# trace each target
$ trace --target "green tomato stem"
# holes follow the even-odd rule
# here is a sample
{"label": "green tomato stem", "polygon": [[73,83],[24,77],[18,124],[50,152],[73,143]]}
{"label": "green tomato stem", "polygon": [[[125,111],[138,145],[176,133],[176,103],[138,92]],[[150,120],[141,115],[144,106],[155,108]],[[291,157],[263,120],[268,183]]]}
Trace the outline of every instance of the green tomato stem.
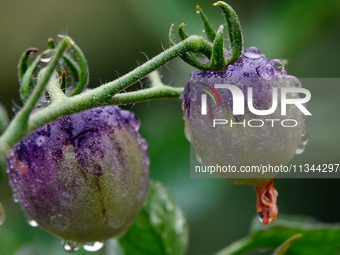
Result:
{"label": "green tomato stem", "polygon": [[19,141],[27,135],[42,126],[53,121],[65,116],[93,108],[103,106],[115,104],[126,104],[164,98],[179,98],[184,88],[174,88],[167,86],[155,86],[150,88],[132,92],[117,94],[177,57],[188,51],[193,52],[205,52],[205,40],[199,36],[191,36],[166,50],[120,78],[89,91],[76,95],[52,102],[49,106],[32,114],[31,113],[45,88],[59,60],[67,46],[69,46],[71,38],[65,37],[57,49],[53,58],[49,64],[40,82],[35,89],[25,105],[13,120],[0,139],[0,150],[7,154],[12,147]]}
{"label": "green tomato stem", "polygon": [[8,127],[0,138],[0,150],[6,154],[8,153],[11,147],[28,133],[28,120],[32,111],[33,111],[45,88],[48,83],[53,72],[58,63],[59,59],[62,55],[69,44],[69,40],[66,36],[60,43],[56,52],[49,64],[45,72],[40,81],[27,101],[23,107],[14,118]]}

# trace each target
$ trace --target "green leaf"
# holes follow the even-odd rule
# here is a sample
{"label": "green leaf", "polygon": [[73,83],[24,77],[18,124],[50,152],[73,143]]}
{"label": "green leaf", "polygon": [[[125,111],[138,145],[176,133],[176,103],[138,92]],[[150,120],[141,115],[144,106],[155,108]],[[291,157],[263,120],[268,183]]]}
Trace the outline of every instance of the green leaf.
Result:
{"label": "green leaf", "polygon": [[188,227],[183,213],[166,188],[161,183],[153,181],[151,182],[150,193],[134,224],[130,228],[126,235],[118,241],[125,254],[144,255],[160,255],[164,254],[169,255],[179,255],[185,252],[188,240]]}
{"label": "green leaf", "polygon": [[262,249],[268,249],[277,252],[281,249],[289,248],[287,253],[278,253],[276,254],[303,255],[329,255],[338,254],[340,246],[340,224],[330,224],[320,223],[314,220],[301,218],[284,218],[282,217],[271,224],[264,227],[257,219],[253,222],[250,236],[232,244],[218,253],[218,255],[227,255],[246,254],[251,251]]}
{"label": "green leaf", "polygon": [[284,255],[293,244],[295,241],[303,237],[303,235],[299,233],[294,235],[287,240],[274,251],[273,255]]}

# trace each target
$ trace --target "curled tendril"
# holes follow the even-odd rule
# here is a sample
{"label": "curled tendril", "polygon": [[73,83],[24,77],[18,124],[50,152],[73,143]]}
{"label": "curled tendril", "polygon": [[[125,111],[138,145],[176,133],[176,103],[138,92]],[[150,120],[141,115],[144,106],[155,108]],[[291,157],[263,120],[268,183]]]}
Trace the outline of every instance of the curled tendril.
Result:
{"label": "curled tendril", "polygon": [[[181,56],[182,59],[189,64],[201,70],[223,70],[228,65],[236,61],[241,55],[243,48],[243,39],[241,26],[235,11],[229,5],[222,1],[218,1],[212,5],[219,7],[224,15],[228,28],[228,32],[230,44],[232,50],[232,54],[227,54],[228,50],[224,48],[223,37],[224,26],[220,26],[216,33],[207,17],[204,13],[200,6],[196,6],[197,10],[201,17],[205,33],[208,40],[205,43],[206,47],[203,53],[205,55],[200,54],[186,53]],[[183,28],[184,24],[182,23],[178,28],[179,39],[184,40],[188,37]],[[169,41],[171,45],[175,45],[173,31],[174,25],[172,24],[170,28],[169,37]],[[226,59],[227,55],[231,55],[230,59]]]}

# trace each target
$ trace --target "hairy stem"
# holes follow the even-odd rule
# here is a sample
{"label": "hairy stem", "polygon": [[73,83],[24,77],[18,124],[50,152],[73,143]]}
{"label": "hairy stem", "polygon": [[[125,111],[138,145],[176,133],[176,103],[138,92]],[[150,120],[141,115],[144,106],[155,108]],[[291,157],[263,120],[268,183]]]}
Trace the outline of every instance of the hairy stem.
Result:
{"label": "hairy stem", "polygon": [[51,61],[46,69],[44,74],[38,84],[35,88],[33,92],[23,107],[10,123],[8,127],[0,138],[0,148],[2,152],[7,153],[14,144],[28,133],[28,120],[32,111],[33,111],[47,84],[48,83],[53,72],[58,63],[59,58],[60,58],[69,44],[69,40],[66,36],[60,43]]}
{"label": "hairy stem", "polygon": [[[58,58],[62,55],[61,47],[67,47],[67,40],[63,38],[63,42],[59,47],[47,69],[42,79],[36,88],[37,92],[35,91],[22,110],[13,121],[0,139],[0,150],[7,153],[12,146],[19,141],[29,133],[46,124],[62,117],[75,113],[101,106],[112,104],[125,104],[163,98],[179,98],[184,88],[174,88],[167,86],[156,86],[146,89],[133,92],[118,94],[120,92],[172,60],[188,51],[193,52],[201,52],[205,50],[206,42],[201,36],[191,36],[171,47],[135,69],[118,79],[81,94],[65,98],[60,103],[60,100],[53,102],[47,107],[33,114],[30,114],[46,85],[57,63]],[[25,128],[21,128],[23,124]]]}

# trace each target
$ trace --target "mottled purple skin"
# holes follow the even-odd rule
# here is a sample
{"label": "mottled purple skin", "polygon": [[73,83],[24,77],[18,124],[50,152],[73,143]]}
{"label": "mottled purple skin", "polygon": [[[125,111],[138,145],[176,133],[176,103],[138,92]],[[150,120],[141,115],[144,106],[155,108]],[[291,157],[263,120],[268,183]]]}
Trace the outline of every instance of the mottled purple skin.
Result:
{"label": "mottled purple skin", "polygon": [[[199,88],[204,87],[203,83],[212,86],[216,84],[233,84],[238,86],[242,91],[246,99],[247,97],[247,88],[252,86],[253,90],[254,106],[257,109],[267,109],[271,106],[272,100],[271,87],[280,87],[277,77],[282,78],[288,75],[284,69],[281,70],[273,65],[269,64],[270,60],[261,54],[259,50],[254,47],[249,47],[242,55],[239,60],[230,65],[225,69],[221,71],[215,71],[211,70],[205,71],[200,71],[191,73],[188,84],[185,88],[183,95],[183,106],[186,116],[190,117],[190,101],[201,98],[201,94],[207,94]],[[232,110],[232,105],[231,92],[226,89],[216,89],[222,100],[224,107]],[[257,58],[246,57],[246,53],[249,49],[253,51],[258,51],[258,54],[252,54]],[[259,75],[265,73],[273,78],[266,80],[261,78]],[[208,100],[208,104],[213,105],[213,101]],[[269,67],[264,73],[263,69],[268,66]],[[247,113],[251,113],[246,108]]]}
{"label": "mottled purple skin", "polygon": [[[192,73],[183,94],[182,106],[184,114],[186,136],[195,149],[197,157],[204,165],[233,165],[239,167],[243,165],[252,165],[269,164],[274,165],[287,164],[292,158],[301,139],[302,131],[304,127],[304,117],[296,108],[288,107],[287,116],[281,116],[280,100],[282,87],[293,87],[300,84],[296,77],[287,75],[282,62],[276,59],[270,60],[261,54],[256,47],[247,48],[238,60],[221,71],[200,71]],[[225,119],[237,122],[247,121],[251,119],[288,119],[292,118],[298,120],[298,126],[294,128],[283,128],[277,125],[273,128],[253,128],[236,126],[220,125],[212,127],[213,119]],[[215,88],[222,101],[222,107],[211,89],[207,88],[204,84],[214,87],[215,84],[230,84],[235,85],[242,90],[245,100],[245,115],[232,115],[233,103],[232,95],[229,89]],[[253,105],[255,109],[264,110],[271,108],[272,104],[272,88],[278,88],[278,109],[273,113],[266,116],[258,116],[250,112],[247,106],[248,87],[253,87]],[[264,183],[277,174],[267,176],[238,174],[234,175],[229,174],[225,177],[235,176],[231,179],[236,183],[259,184]],[[200,88],[210,91],[216,100],[217,106],[207,94],[207,115],[201,115],[201,95],[207,93]],[[290,95],[295,98],[298,95]]]}
{"label": "mottled purple skin", "polygon": [[117,106],[109,106],[90,110],[63,118],[47,125],[37,130],[15,146],[8,156],[8,163],[9,183],[13,190],[15,198],[21,205],[28,217],[34,219],[42,228],[67,240],[82,242],[104,241],[112,237],[124,234],[128,228],[134,221],[147,196],[149,188],[149,159],[146,153],[147,142],[138,134],[139,120],[133,113],[121,109]]}

